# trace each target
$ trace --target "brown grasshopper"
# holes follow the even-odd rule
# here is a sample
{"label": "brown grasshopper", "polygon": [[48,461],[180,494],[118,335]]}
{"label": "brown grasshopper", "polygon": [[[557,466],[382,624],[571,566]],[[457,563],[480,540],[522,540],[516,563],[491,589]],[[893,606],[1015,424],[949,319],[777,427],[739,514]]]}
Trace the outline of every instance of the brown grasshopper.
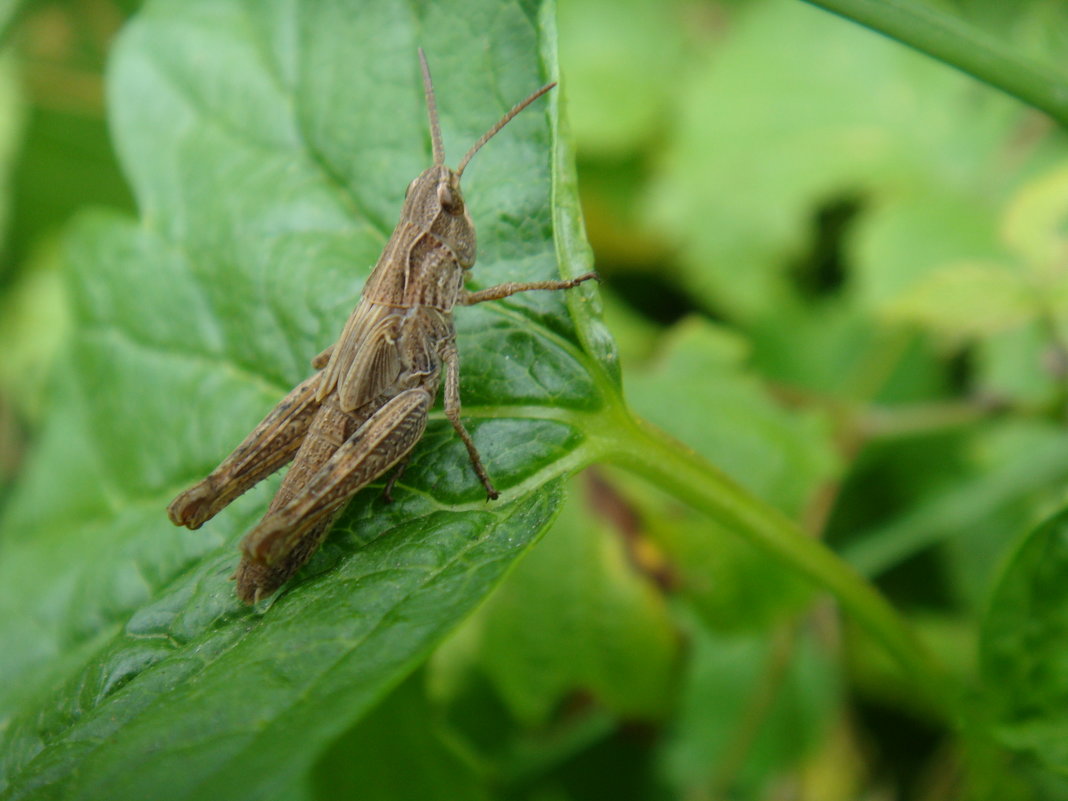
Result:
{"label": "brown grasshopper", "polygon": [[460,418],[459,366],[452,307],[500,299],[522,291],[569,289],[597,276],[592,272],[570,280],[507,283],[473,292],[464,287],[465,274],[476,261],[476,235],[459,186],[463,171],[477,151],[523,109],[556,85],[545,85],[513,108],[472,146],[455,171],[446,166],[433,88],[425,55],[419,51],[435,163],[409,184],[399,220],[338,340],[311,361],[318,372],[293,389],[212,473],[174,499],[167,509],[172,522],[195,530],[262,479],[294,461],[263,518],[241,541],[242,559],[235,573],[238,597],[251,604],[280,588],[317,550],[337,515],[353,494],[394,467],[399,470],[387,481],[386,498],[422,434],[445,367],[444,413],[467,448],[471,464],[491,500],[499,497]]}

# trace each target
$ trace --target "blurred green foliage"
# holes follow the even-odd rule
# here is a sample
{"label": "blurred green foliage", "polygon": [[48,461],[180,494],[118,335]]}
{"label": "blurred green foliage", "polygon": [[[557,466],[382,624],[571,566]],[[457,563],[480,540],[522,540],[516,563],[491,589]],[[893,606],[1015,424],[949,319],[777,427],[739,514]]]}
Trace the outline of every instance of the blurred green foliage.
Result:
{"label": "blurred green foliage", "polygon": [[[478,44],[434,63],[439,95],[476,110],[489,94],[479,62],[517,65],[492,91],[518,98],[538,65],[552,73],[558,37],[564,136],[555,166],[557,255],[566,267],[582,263],[582,242],[558,243],[573,202],[566,160],[574,147],[581,200],[629,408],[679,441],[647,450],[614,413],[614,350],[597,340],[596,307],[541,304],[461,322],[468,404],[491,418],[555,397],[561,411],[494,433],[503,445],[499,463],[524,494],[495,517],[469,499],[461,450],[433,431],[404,486],[434,490],[384,513],[362,494],[307,579],[262,619],[234,613],[224,580],[233,541],[265,501],[259,492],[202,540],[160,528],[167,494],[224,451],[317,349],[358,291],[349,261],[368,262],[421,155],[398,145],[415,105],[387,126],[412,58],[410,12],[390,5],[276,3],[232,17],[203,3],[188,17],[176,4],[73,0],[20,4],[0,67],[0,511],[0,563],[50,485],[24,468],[28,452],[41,465],[120,465],[111,482],[61,469],[47,542],[21,575],[23,597],[0,596],[15,647],[0,663],[42,666],[0,693],[3,741],[0,798],[48,797],[57,775],[88,797],[95,786],[133,790],[177,754],[157,744],[170,723],[199,747],[181,779],[228,799],[269,791],[277,798],[615,800],[638,799],[1067,799],[1065,486],[1068,481],[1068,138],[1051,86],[1068,92],[1068,13],[1058,0],[875,3],[871,0],[563,0],[552,4],[469,1],[453,15],[415,3],[424,37]],[[153,376],[159,359],[98,352],[72,369],[63,354],[86,321],[115,318],[176,350],[187,335],[232,365],[195,364],[212,417],[189,423],[197,439],[159,432],[160,419],[106,396],[111,378]],[[547,224],[511,249],[518,228],[505,214],[485,231],[477,279],[544,268]],[[531,128],[487,147],[477,218],[535,193],[508,180],[508,162],[547,146]],[[300,85],[307,142],[292,142],[268,101],[289,78],[296,36],[318,43],[315,77]],[[196,116],[223,120],[192,148],[172,140],[159,84],[203,93]],[[305,150],[350,170],[331,177],[356,200],[337,211],[299,177]],[[268,253],[247,216],[276,213],[274,186],[306,229]],[[194,324],[152,311],[200,303],[191,254],[217,269],[219,298]],[[106,68],[112,36],[138,16],[158,26],[122,69]],[[75,525],[102,544],[92,564],[52,568]],[[233,70],[228,45],[266,44],[278,73]],[[152,378],[134,400],[195,413],[176,385]],[[211,732],[223,722],[258,745],[211,760]],[[711,466],[699,481],[680,468],[708,461],[740,486],[740,518],[713,512],[734,497]],[[755,509],[770,528],[804,540],[792,551],[736,522]],[[448,146],[482,124],[444,106]],[[913,664],[889,644],[893,625],[918,637]],[[897,614],[881,617],[850,568],[887,596]],[[140,225],[86,207],[135,213],[123,170],[137,188]],[[385,622],[370,635],[349,620],[380,607]],[[65,403],[88,375],[102,397]],[[107,772],[144,758],[146,770],[120,782]],[[606,461],[574,476],[558,510],[560,478],[589,461]],[[213,169],[232,183],[227,203],[214,196]],[[331,682],[298,683],[336,658]],[[891,34],[885,37],[813,6],[822,5]],[[1041,111],[978,81],[970,71],[1042,107]],[[179,780],[157,797],[190,797]],[[148,53],[170,68],[151,75]],[[125,142],[122,172],[110,148]]]}

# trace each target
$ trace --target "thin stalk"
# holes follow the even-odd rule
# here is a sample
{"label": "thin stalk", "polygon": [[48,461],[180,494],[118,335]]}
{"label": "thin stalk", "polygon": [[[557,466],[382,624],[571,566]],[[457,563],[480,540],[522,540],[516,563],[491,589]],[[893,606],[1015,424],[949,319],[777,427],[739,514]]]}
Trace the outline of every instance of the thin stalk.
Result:
{"label": "thin stalk", "polygon": [[628,469],[704,513],[803,574],[836,597],[842,608],[874,639],[881,644],[917,688],[940,713],[954,720],[959,712],[958,696],[950,681],[892,606],[848,564],[772,507],[760,501],[700,457],[644,421],[616,418],[612,430],[603,432],[603,459]]}

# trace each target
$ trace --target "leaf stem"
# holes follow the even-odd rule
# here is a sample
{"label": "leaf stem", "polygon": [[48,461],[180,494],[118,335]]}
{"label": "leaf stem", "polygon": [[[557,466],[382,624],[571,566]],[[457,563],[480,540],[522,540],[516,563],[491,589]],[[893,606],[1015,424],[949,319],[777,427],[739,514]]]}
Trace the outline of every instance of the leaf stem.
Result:
{"label": "leaf stem", "polygon": [[959,711],[959,695],[947,676],[884,597],[843,560],[772,507],[760,501],[712,465],[648,423],[623,413],[613,417],[612,427],[600,437],[604,458],[638,475],[712,517],[732,531],[790,565],[835,596],[846,611],[881,644],[937,711],[953,720]]}
{"label": "leaf stem", "polygon": [[1050,67],[1024,57],[995,38],[951,13],[919,0],[805,0],[811,4],[854,21],[942,61],[1047,113],[1063,126],[1068,127],[1068,75],[1058,74]]}

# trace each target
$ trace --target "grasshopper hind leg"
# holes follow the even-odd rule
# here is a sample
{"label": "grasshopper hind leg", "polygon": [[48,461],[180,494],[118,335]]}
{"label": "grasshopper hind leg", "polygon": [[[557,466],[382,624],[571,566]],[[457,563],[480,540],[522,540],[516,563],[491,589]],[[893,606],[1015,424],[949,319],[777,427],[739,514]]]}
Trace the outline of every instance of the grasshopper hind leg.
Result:
{"label": "grasshopper hind leg", "polygon": [[257,483],[272,474],[293,459],[320,405],[315,398],[322,373],[317,373],[293,389],[259,424],[239,446],[214,470],[205,478],[177,496],[168,507],[168,515],[174,524],[196,529]]}
{"label": "grasshopper hind leg", "polygon": [[[249,604],[272,593],[290,578],[316,551],[334,520],[353,494],[406,458],[424,432],[432,398],[423,388],[413,388],[397,394],[372,415],[306,479],[302,479],[280,496],[283,500],[273,504],[260,522],[242,541],[243,558],[236,574],[239,597]],[[303,457],[299,456],[290,473],[296,470]]]}

